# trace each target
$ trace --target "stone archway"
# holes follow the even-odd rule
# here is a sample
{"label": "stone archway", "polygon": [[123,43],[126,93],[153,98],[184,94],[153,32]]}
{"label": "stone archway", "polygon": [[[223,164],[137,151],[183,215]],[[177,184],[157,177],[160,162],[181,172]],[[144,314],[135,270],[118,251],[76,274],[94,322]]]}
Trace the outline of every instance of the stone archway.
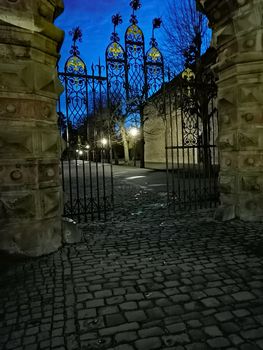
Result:
{"label": "stone archway", "polygon": [[220,162],[221,166],[220,178],[221,196],[221,206],[218,213],[223,219],[239,218],[244,220],[263,221],[263,43],[262,0],[198,0],[198,6],[207,16],[213,31],[213,41],[219,53],[218,62],[214,68],[219,76],[218,86],[219,90],[219,122],[220,126],[219,135]]}
{"label": "stone archway", "polygon": [[59,172],[60,140],[57,126],[56,101],[62,89],[56,73],[56,65],[60,46],[63,39],[63,32],[53,25],[53,21],[63,10],[63,0],[44,0],[40,1],[30,0],[1,1],[0,10],[0,108],[0,249],[6,250],[10,252],[36,256],[54,251],[61,245],[61,188]]}

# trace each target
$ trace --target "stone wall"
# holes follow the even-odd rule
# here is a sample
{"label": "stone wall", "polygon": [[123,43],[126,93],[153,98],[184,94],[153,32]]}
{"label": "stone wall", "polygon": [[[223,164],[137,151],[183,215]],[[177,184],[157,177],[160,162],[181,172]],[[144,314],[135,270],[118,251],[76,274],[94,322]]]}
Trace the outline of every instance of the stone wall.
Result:
{"label": "stone wall", "polygon": [[220,161],[221,169],[220,177],[221,189],[221,200],[222,204],[219,214],[226,219],[237,217],[245,220],[262,221],[263,217],[263,19],[263,0],[203,0],[198,3],[208,17],[213,31],[213,43],[217,47],[219,55],[218,63],[214,68],[219,76],[219,144],[221,157]]}
{"label": "stone wall", "polygon": [[163,118],[159,114],[157,110],[153,105],[149,103],[145,108],[144,113],[146,114],[147,118],[144,124],[144,129],[145,151],[145,164],[147,168],[155,167],[159,164],[162,169],[165,165],[165,124]]}
{"label": "stone wall", "polygon": [[56,73],[56,64],[61,43],[63,39],[63,32],[53,25],[53,21],[63,10],[63,0],[3,0],[0,4],[0,248],[10,252],[36,256],[54,251],[61,245],[61,187],[59,171],[60,145],[60,139],[57,126],[56,101],[62,89]]}

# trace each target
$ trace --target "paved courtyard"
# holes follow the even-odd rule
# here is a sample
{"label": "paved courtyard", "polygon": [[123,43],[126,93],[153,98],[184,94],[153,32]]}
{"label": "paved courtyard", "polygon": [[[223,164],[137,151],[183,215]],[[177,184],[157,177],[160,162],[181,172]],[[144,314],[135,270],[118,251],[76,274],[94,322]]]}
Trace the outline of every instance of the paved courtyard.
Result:
{"label": "paved courtyard", "polygon": [[64,247],[54,254],[40,258],[17,262],[1,263],[0,276],[0,349],[62,349],[91,350],[100,349],[133,350],[167,349],[174,350],[233,349],[250,350],[263,349],[263,225],[236,221],[221,223],[213,219],[209,212],[193,213],[179,213],[170,217],[164,207],[162,193],[153,192],[120,181],[117,185],[116,212],[113,219],[106,223],[96,222],[83,227],[83,239],[81,243]]}

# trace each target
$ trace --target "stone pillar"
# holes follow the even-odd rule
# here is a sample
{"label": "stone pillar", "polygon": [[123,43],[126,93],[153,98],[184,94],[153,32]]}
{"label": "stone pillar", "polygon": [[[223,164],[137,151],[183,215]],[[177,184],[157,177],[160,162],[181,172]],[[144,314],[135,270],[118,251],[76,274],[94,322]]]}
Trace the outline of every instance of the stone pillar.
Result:
{"label": "stone pillar", "polygon": [[208,17],[213,31],[213,42],[218,50],[219,57],[218,62],[214,68],[219,77],[218,87],[219,133],[220,164],[221,168],[220,177],[221,199],[222,205],[218,212],[224,219],[239,218],[244,220],[263,221],[263,80],[263,0],[199,0],[199,4]]}
{"label": "stone pillar", "polygon": [[53,25],[53,21],[63,10],[63,0],[1,0],[0,5],[0,249],[13,253],[19,253],[31,256],[37,256],[55,251],[61,244],[61,192],[61,187],[59,171],[60,145],[60,139],[57,126],[56,103],[58,97],[62,90],[56,71],[56,64],[61,43],[63,39],[63,32]]}

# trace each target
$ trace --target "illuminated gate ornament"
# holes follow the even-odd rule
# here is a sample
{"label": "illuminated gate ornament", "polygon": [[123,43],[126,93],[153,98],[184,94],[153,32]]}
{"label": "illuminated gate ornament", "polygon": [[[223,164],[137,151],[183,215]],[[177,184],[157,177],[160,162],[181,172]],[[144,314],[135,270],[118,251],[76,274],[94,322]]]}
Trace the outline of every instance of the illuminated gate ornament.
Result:
{"label": "illuminated gate ornament", "polygon": [[146,68],[148,88],[148,95],[150,96],[154,93],[158,91],[162,86],[164,81],[164,62],[163,57],[159,49],[158,50],[158,45],[157,41],[155,37],[155,30],[160,28],[162,22],[160,18],[155,18],[153,21],[152,33],[152,37],[150,43],[151,47],[146,54]]}
{"label": "illuminated gate ornament", "polygon": [[146,98],[146,86],[147,86],[145,70],[145,51],[144,36],[142,30],[138,26],[138,21],[135,12],[141,8],[141,2],[135,0],[130,2],[130,5],[132,9],[132,12],[130,20],[131,25],[127,29],[125,35],[125,47],[127,59],[127,96],[129,100],[137,100],[138,103],[130,103],[130,107],[132,113],[138,112],[138,108],[137,104]]}
{"label": "illuminated gate ornament", "polygon": [[120,39],[116,31],[117,26],[122,23],[121,15],[117,14],[112,16],[112,22],[114,25],[114,30],[111,36],[111,42],[108,46],[106,50],[106,58],[107,80],[108,91],[109,105],[111,110],[115,109],[115,113],[121,114],[120,113],[124,112],[126,96],[126,65],[127,67],[125,53],[123,47],[119,43]]}
{"label": "illuminated gate ornament", "polygon": [[81,42],[82,40],[82,33],[79,27],[77,27],[70,31],[70,35],[72,36],[73,43],[70,52],[71,56],[68,59],[65,64],[65,72],[67,73],[82,74],[87,74],[87,71],[86,66],[84,62],[79,56],[80,53],[78,49],[78,46],[76,45],[77,41]]}
{"label": "illuminated gate ornament", "polygon": [[195,78],[195,75],[193,71],[189,68],[187,68],[187,70],[186,68],[182,74],[182,78],[187,80],[188,82]]}
{"label": "illuminated gate ornament", "polygon": [[148,55],[153,62],[156,62],[161,60],[161,54],[159,50],[155,47],[153,47],[149,50]]}
{"label": "illuminated gate ornament", "polygon": [[74,72],[78,72],[80,70],[85,70],[85,65],[83,61],[78,57],[76,56],[72,56],[74,57],[69,58],[66,64],[66,65],[67,70],[73,70]]}
{"label": "illuminated gate ornament", "polygon": [[133,115],[138,115],[141,105],[145,102],[147,98],[160,89],[164,81],[164,62],[162,54],[158,48],[158,44],[154,36],[155,30],[160,27],[162,22],[160,18],[155,18],[153,22],[152,37],[150,43],[150,47],[145,55],[145,45],[143,32],[138,25],[138,20],[135,12],[139,10],[142,6],[140,0],[134,0],[129,2],[132,10],[130,19],[130,24],[125,33],[125,51],[119,42],[120,40],[115,28],[123,21],[119,14],[112,16],[112,22],[114,25],[114,31],[111,36],[111,42],[107,48],[106,54],[109,102],[115,105],[118,103],[122,105],[122,110],[126,108],[126,113]]}
{"label": "illuminated gate ornament", "polygon": [[115,59],[120,58],[121,58],[124,53],[123,49],[121,47],[118,43],[115,42],[111,44],[108,50],[110,54],[111,53]]}
{"label": "illuminated gate ornament", "polygon": [[126,31],[127,40],[130,40],[132,42],[139,42],[139,43],[143,41],[143,33],[141,29],[135,24],[132,24],[132,25],[128,27],[127,32]]}
{"label": "illuminated gate ornament", "polygon": [[107,97],[107,78],[102,76],[102,72],[103,66],[100,64],[91,66],[91,74],[88,75],[88,70],[86,64],[80,56],[80,52],[76,43],[82,41],[82,33],[79,27],[75,27],[70,33],[72,37],[72,44],[69,57],[66,61],[63,72],[59,72],[59,77],[64,87],[64,92],[61,98],[61,109],[67,112],[66,113],[67,125],[76,130],[83,124],[87,117],[96,114],[102,106],[107,105],[106,99]]}

